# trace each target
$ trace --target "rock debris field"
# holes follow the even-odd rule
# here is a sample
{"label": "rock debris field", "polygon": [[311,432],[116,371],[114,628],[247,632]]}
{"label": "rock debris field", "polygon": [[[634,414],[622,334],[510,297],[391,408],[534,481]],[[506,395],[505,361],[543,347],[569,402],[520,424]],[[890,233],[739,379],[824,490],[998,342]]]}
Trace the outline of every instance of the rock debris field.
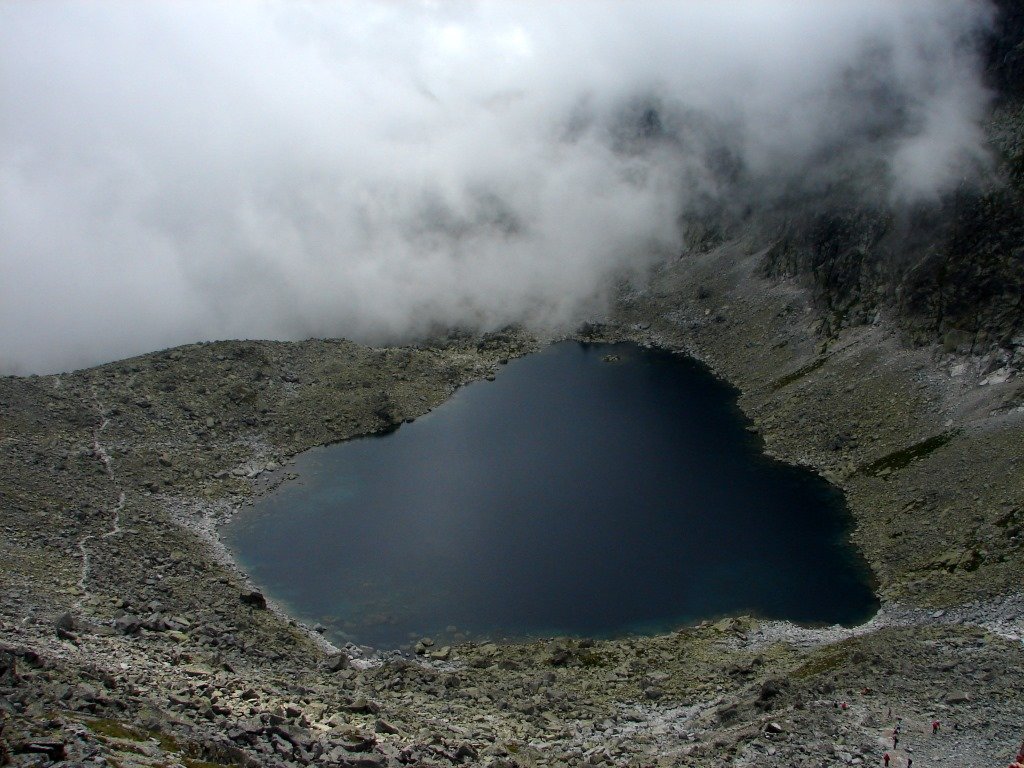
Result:
{"label": "rock debris field", "polygon": [[463,383],[501,375],[502,363],[549,343],[515,329],[485,335],[455,334],[413,347],[371,349],[343,341],[199,343],[63,375],[0,379],[0,764],[128,766],[557,766],[852,765],[941,766],[991,766],[1011,763],[1024,737],[1024,573],[1023,338],[997,381],[988,376],[992,361],[938,348],[909,346],[885,319],[822,339],[802,288],[760,278],[755,255],[729,244],[660,271],[643,291],[624,292],[614,311],[579,328],[577,339],[647,343],[697,356],[738,389],[740,405],[771,455],[813,468],[845,491],[855,522],[854,540],[872,567],[883,609],[863,626],[814,628],[744,616],[724,617],[659,636],[600,641],[577,638],[440,646],[426,637],[407,652],[332,646],[313,629],[291,619],[241,574],[218,539],[217,525],[289,477],[290,458],[310,447],[387,429],[438,406]]}

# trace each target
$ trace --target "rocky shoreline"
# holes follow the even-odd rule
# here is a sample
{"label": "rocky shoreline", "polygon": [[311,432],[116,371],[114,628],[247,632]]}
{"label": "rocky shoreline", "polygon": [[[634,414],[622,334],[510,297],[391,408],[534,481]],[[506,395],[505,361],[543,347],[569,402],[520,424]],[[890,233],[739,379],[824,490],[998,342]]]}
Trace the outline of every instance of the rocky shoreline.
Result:
{"label": "rocky shoreline", "polygon": [[[515,330],[481,336],[457,333],[420,346],[374,350],[343,341],[226,342],[192,345],[60,376],[0,379],[0,555],[4,563],[0,585],[0,764],[205,765],[736,765],[876,764],[887,749],[899,764],[977,766],[1010,762],[1024,733],[1024,604],[1021,557],[1024,546],[1024,338],[1007,360],[911,346],[885,317],[825,339],[802,285],[762,278],[757,255],[736,242],[667,266],[624,296],[612,314],[579,330],[581,340],[629,340],[679,350],[703,360],[740,390],[739,403],[773,456],[812,467],[844,489],[856,524],[854,539],[873,568],[884,607],[862,627],[813,629],[739,616],[657,637],[595,642],[577,639],[424,648],[420,657],[335,648],[267,602],[232,562],[216,536],[217,523],[288,477],[288,458],[310,447],[393,427],[442,403],[459,385],[500,374],[501,363],[546,342]],[[896,717],[903,717],[900,744],[891,749]]]}

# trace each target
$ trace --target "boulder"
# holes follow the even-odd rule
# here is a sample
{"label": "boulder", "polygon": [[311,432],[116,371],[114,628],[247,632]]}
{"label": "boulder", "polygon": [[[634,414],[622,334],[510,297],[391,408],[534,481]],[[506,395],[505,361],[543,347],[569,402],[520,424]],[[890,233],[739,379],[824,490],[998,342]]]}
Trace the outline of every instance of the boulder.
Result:
{"label": "boulder", "polygon": [[376,703],[368,700],[365,697],[359,696],[343,707],[344,710],[352,713],[363,714],[376,714],[380,708]]}
{"label": "boulder", "polygon": [[451,646],[444,646],[437,650],[430,652],[427,654],[430,659],[446,661],[450,659],[451,655]]}
{"label": "boulder", "polygon": [[248,593],[245,593],[240,596],[240,600],[242,604],[247,605],[257,610],[267,610],[267,604],[265,596],[261,592],[254,590]]}
{"label": "boulder", "polygon": [[768,679],[763,682],[760,688],[757,701],[761,706],[782,694],[788,683],[782,679]]}
{"label": "boulder", "polygon": [[61,741],[55,740],[35,740],[22,743],[16,746],[14,751],[19,753],[36,754],[40,754],[45,755],[48,760],[55,762],[65,760],[67,756],[65,744]]}
{"label": "boulder", "polygon": [[114,620],[114,627],[120,632],[127,635],[133,635],[138,633],[142,627],[143,622],[140,617],[133,615],[125,615]]}
{"label": "boulder", "polygon": [[377,733],[393,735],[398,735],[400,732],[399,728],[388,721],[383,719],[377,719],[374,724],[374,731]]}
{"label": "boulder", "polygon": [[18,682],[18,677],[16,667],[16,658],[13,653],[4,650],[0,650],[0,683],[12,686]]}
{"label": "boulder", "polygon": [[328,657],[323,663],[323,668],[329,672],[339,672],[350,666],[350,660],[347,654],[341,652]]}

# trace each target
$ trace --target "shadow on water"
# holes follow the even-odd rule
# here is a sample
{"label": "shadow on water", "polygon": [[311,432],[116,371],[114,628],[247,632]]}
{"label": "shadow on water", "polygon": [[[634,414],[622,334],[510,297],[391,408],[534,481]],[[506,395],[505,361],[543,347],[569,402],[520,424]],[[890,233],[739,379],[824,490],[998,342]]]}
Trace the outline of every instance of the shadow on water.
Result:
{"label": "shadow on water", "polygon": [[633,345],[584,345],[566,341],[508,365],[495,382],[470,384],[437,410],[392,433],[311,450],[296,459],[300,480],[286,485],[226,526],[225,538],[253,579],[297,615],[326,624],[332,638],[397,648],[424,634],[442,641],[569,634],[595,636],[653,633],[722,614],[748,613],[809,624],[860,623],[878,610],[866,564],[848,540],[850,520],[841,492],[810,471],[767,459],[736,404],[736,392],[693,359]]}

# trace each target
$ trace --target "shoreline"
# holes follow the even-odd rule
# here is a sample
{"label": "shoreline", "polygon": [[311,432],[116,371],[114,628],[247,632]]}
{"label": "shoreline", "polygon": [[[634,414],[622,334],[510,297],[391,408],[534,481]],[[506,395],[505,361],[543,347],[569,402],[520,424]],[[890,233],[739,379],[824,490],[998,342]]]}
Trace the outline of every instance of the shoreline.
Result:
{"label": "shoreline", "polygon": [[[273,596],[273,590],[258,583],[234,556],[223,535],[223,527],[287,483],[299,480],[301,476],[292,469],[300,454],[284,456],[284,465],[259,475],[259,484],[243,503],[231,509],[204,515],[183,513],[174,516],[202,539],[208,541],[225,563],[235,570],[247,585],[263,594],[270,608],[284,619],[295,623],[326,651],[335,653],[359,647],[365,655],[382,657],[398,653],[413,657],[414,639],[395,647],[373,646],[354,639],[345,640],[331,639],[329,631],[322,634],[312,628],[320,621],[312,616],[304,617],[300,611],[290,610]],[[554,640],[558,637],[570,637],[574,639],[611,640],[662,636],[734,616],[736,612],[723,611],[677,623],[656,622],[661,628],[656,631],[628,631],[591,635],[568,634],[554,635],[547,633],[528,635],[500,634],[496,635],[474,634],[469,642],[474,644],[493,643],[504,645]],[[865,582],[877,601],[877,582],[866,559],[852,540],[854,519],[843,497],[844,547],[850,548],[849,557],[864,569]],[[782,622],[798,629],[851,629],[870,623],[882,608],[880,604],[870,616],[850,625],[811,620],[803,622],[746,611],[744,615],[761,622]],[[647,343],[627,341],[639,349],[649,349],[686,357],[699,363],[708,375],[725,384],[738,396],[740,392],[731,382],[705,363],[692,357],[684,350]],[[595,345],[573,334],[544,341],[533,354],[559,343]],[[371,438],[383,434],[379,432],[355,436],[335,442],[314,446],[301,453],[317,450],[353,440]],[[761,453],[758,458],[789,467],[797,466],[780,458],[765,453],[763,441],[759,440]],[[811,471],[842,494],[842,488],[820,474],[815,467],[802,466],[798,468]],[[750,424],[747,414],[738,409],[734,398],[731,403],[743,420]],[[178,507],[187,506],[183,500],[177,500]],[[193,507],[200,508],[203,502],[196,500]],[[437,638],[437,633],[427,632],[431,636]],[[605,346],[611,342],[595,342]],[[405,425],[400,423],[395,430]]]}
{"label": "shoreline", "polygon": [[[175,521],[194,536],[207,547],[212,558],[236,575],[239,584],[263,596],[268,610],[281,620],[299,629],[321,652],[331,655],[341,653],[342,649],[309,626],[301,619],[290,612],[256,583],[235,557],[220,534],[220,528],[242,511],[242,505],[219,513],[215,511],[219,505],[214,502],[195,501],[191,512],[173,511],[174,506],[187,506],[187,502],[179,501],[168,504],[168,510]],[[203,507],[207,505],[212,509],[208,515]],[[270,488],[262,493],[272,492]]]}

